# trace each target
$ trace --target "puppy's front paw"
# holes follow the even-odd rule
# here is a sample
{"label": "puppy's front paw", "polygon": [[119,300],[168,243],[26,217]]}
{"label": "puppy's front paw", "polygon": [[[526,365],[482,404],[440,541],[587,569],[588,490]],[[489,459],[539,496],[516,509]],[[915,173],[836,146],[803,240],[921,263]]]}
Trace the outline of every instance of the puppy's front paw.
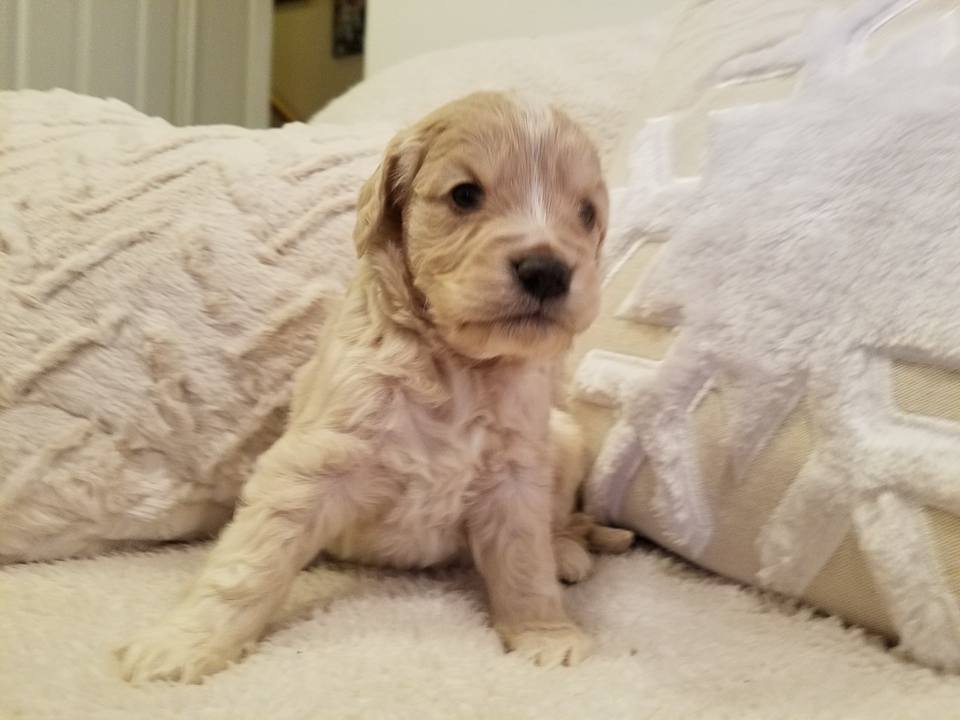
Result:
{"label": "puppy's front paw", "polygon": [[561,665],[572,666],[580,663],[589,653],[591,643],[589,639],[579,628],[571,623],[551,626],[532,627],[511,632],[503,632],[504,641],[508,650],[526,658],[541,667],[556,667]]}
{"label": "puppy's front paw", "polygon": [[208,633],[187,631],[174,625],[161,625],[143,632],[130,643],[116,651],[123,679],[135,684],[149,681],[162,680],[197,683],[205,676],[222,670],[230,662],[239,658],[243,647],[214,646]]}

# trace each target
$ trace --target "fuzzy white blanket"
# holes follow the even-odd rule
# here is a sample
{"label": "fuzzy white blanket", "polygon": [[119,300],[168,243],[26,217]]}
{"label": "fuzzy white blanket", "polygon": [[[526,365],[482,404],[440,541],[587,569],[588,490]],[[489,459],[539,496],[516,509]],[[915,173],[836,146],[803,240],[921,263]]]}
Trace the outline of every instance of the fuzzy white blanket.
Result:
{"label": "fuzzy white blanket", "polygon": [[727,720],[953,720],[960,705],[960,682],[897,659],[872,638],[839,623],[693,571],[652,551],[602,560],[593,579],[568,591],[572,612],[598,640],[594,655],[579,667],[544,671],[503,653],[483,611],[479,585],[470,575],[380,574],[322,567],[301,574],[279,628],[246,661],[195,686],[156,684],[137,689],[120,682],[110,649],[167,610],[200,564],[205,548],[8,567],[0,576],[0,716],[6,720],[444,720],[642,720],[647,718]]}

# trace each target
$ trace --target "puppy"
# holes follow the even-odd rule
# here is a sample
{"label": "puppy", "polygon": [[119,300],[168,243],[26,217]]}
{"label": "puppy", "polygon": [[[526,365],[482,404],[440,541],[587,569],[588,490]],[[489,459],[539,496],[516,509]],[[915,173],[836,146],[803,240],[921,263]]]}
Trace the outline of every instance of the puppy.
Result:
{"label": "puppy", "polygon": [[340,559],[403,568],[421,568],[472,558],[486,584],[494,625],[508,648],[542,665],[574,664],[587,653],[588,641],[565,611],[558,576],[573,581],[586,575],[591,561],[584,548],[590,521],[572,513],[585,466],[579,435],[569,416],[551,409],[558,363],[576,335],[593,321],[599,304],[598,256],[607,225],[608,197],[596,151],[582,131],[562,112],[483,92],[445,106],[393,139],[378,170],[362,189],[354,237],[360,262],[340,311],[328,322],[316,355],[298,374],[286,433],[259,460],[233,521],[224,531],[193,589],[162,624],[145,632],[118,653],[124,677],[134,681],[160,679],[195,681],[236,659],[257,640],[301,569],[321,552]]}

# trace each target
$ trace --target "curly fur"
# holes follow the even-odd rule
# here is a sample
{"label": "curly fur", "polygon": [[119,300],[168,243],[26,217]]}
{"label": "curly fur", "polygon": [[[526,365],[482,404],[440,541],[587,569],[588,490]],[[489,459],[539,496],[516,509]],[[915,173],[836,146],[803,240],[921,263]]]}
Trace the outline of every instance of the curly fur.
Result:
{"label": "curly fur", "polygon": [[[234,519],[223,533],[198,581],[164,624],[148,630],[120,652],[123,674],[133,680],[165,678],[194,681],[234,660],[260,636],[300,569],[322,552],[341,559],[404,568],[419,568],[472,559],[486,582],[494,624],[507,646],[541,664],[575,663],[587,653],[587,639],[565,612],[559,579],[583,579],[591,563],[585,547],[592,523],[575,512],[575,497],[585,469],[584,452],[573,420],[552,406],[557,364],[577,333],[586,328],[597,313],[599,284],[596,261],[606,228],[607,194],[596,153],[584,134],[563,114],[497,94],[476,94],[442,108],[393,140],[379,169],[362,190],[355,239],[361,263],[338,315],[327,326],[314,359],[299,372],[287,432],[260,459]],[[568,294],[535,303],[517,282],[512,263],[532,253],[548,254],[574,269]],[[451,203],[450,189],[463,182],[477,183],[484,191],[482,207],[466,212]],[[584,201],[594,209],[594,217],[583,217]]]}

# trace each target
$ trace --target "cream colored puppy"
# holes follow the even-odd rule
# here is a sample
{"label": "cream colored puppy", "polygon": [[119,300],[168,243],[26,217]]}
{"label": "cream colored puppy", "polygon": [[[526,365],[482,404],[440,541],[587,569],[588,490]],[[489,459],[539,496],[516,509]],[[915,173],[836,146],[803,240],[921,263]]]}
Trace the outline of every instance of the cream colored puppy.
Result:
{"label": "cream colored puppy", "polygon": [[341,559],[405,568],[420,568],[471,558],[486,582],[495,627],[508,647],[544,666],[578,662],[587,650],[587,639],[565,612],[558,575],[580,580],[591,562],[581,544],[589,526],[571,512],[585,466],[577,432],[569,418],[550,409],[557,363],[575,336],[593,321],[599,302],[597,258],[606,227],[608,200],[597,154],[583,132],[563,114],[549,108],[522,104],[500,94],[483,93],[446,105],[391,141],[380,168],[361,191],[355,239],[361,262],[340,311],[327,325],[315,358],[299,373],[286,432],[260,460],[233,521],[224,531],[194,587],[170,616],[119,652],[123,675],[130,680],[167,679],[194,681],[236,659],[258,639],[300,569],[322,552]]}

